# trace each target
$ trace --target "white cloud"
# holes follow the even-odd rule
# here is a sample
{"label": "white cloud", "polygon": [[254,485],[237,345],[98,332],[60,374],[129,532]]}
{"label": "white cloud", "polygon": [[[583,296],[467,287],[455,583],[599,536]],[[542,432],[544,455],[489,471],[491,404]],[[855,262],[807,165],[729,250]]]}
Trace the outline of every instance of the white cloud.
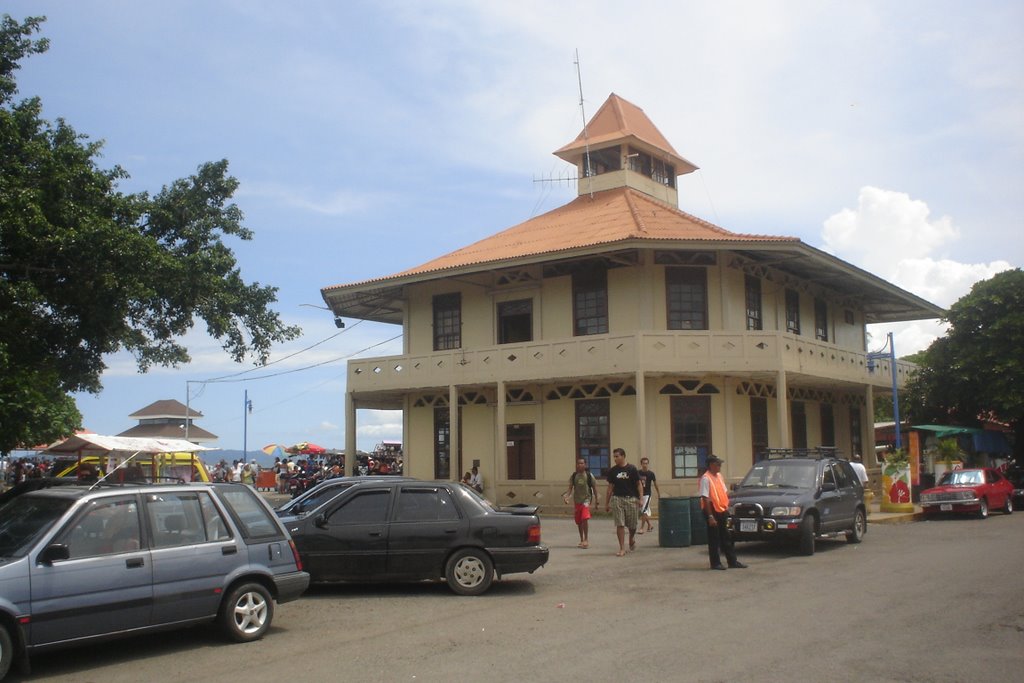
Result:
{"label": "white cloud", "polygon": [[[867,186],[861,189],[856,209],[844,208],[824,221],[822,236],[826,250],[942,307],[947,307],[967,293],[974,284],[1013,267],[1008,261],[1000,260],[979,264],[963,263],[949,258],[961,236],[961,231],[948,216],[933,219],[927,202],[913,199],[906,193]],[[923,349],[945,332],[945,326],[937,320],[871,327],[872,346],[881,346],[888,331],[894,332],[898,356],[906,355]],[[948,255],[940,259],[931,258],[935,253]]]}
{"label": "white cloud", "polygon": [[958,239],[961,233],[948,216],[931,219],[929,206],[923,201],[912,199],[905,193],[867,186],[861,188],[856,209],[845,208],[827,219],[823,228],[824,249],[886,277],[894,275],[902,261],[909,255],[924,257]]}

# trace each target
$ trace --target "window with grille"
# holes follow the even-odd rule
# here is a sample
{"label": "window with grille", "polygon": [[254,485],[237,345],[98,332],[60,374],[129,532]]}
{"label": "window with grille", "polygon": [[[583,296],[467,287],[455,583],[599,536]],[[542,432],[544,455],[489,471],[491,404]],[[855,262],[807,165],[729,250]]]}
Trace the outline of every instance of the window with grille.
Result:
{"label": "window with grille", "polygon": [[859,406],[850,406],[849,418],[851,441],[851,454],[858,455],[863,455],[862,450],[861,420]]}
{"label": "window with grille", "polygon": [[434,479],[444,480],[450,478],[450,449],[451,440],[450,419],[448,407],[434,407]]}
{"label": "window with grille", "polygon": [[787,289],[785,292],[785,301],[786,323],[787,332],[798,335],[800,334],[800,306],[799,293],[794,290]]}
{"label": "window with grille", "polygon": [[752,463],[764,457],[769,446],[768,433],[768,414],[767,399],[762,397],[750,397],[751,430],[752,452]]}
{"label": "window with grille", "polygon": [[573,274],[573,301],[574,335],[579,336],[608,333],[608,315],[607,272],[603,269],[593,269]]}
{"label": "window with grille", "polygon": [[457,349],[461,347],[461,293],[452,293],[451,294],[437,295],[433,297],[434,343],[434,351],[440,350]]}
{"label": "window with grille", "polygon": [[701,476],[706,468],[707,458],[711,451],[711,418],[710,397],[702,396],[673,396],[670,403],[671,421],[672,459],[673,478],[688,478]]}
{"label": "window with grille", "polygon": [[826,302],[820,299],[815,299],[814,305],[815,319],[815,338],[824,341],[828,341],[829,337],[828,332],[828,325],[827,306]]}
{"label": "window with grille", "polygon": [[575,459],[582,458],[586,461],[588,469],[598,478],[602,477],[606,468],[610,467],[610,404],[608,399],[576,400],[577,453],[573,463],[575,467]]}
{"label": "window with grille", "polygon": [[666,270],[667,328],[677,330],[707,330],[707,295],[706,272],[705,268],[689,267],[671,267]]}
{"label": "window with grille", "polygon": [[500,302],[497,306],[497,332],[499,344],[518,343],[532,341],[532,321],[533,317],[532,304],[532,298],[514,301]]}
{"label": "window with grille", "polygon": [[821,445],[835,447],[835,432],[833,408],[831,404],[820,404],[820,421]]}
{"label": "window with grille", "polygon": [[751,330],[763,330],[762,313],[762,301],[761,282],[759,278],[748,275],[745,278],[746,329]]}
{"label": "window with grille", "polygon": [[792,401],[790,405],[792,442],[792,447],[796,449],[807,449],[807,425],[805,405],[802,401]]}

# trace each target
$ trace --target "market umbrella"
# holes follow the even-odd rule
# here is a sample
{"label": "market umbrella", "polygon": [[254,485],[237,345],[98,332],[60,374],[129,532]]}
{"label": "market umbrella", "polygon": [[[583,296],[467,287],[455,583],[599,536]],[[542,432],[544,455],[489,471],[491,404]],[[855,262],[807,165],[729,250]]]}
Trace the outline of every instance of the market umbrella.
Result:
{"label": "market umbrella", "polygon": [[286,449],[288,453],[299,455],[321,455],[326,452],[326,448],[310,442],[300,442]]}
{"label": "market umbrella", "polygon": [[287,457],[288,453],[285,447],[278,444],[269,444],[260,449],[269,456],[283,458]]}

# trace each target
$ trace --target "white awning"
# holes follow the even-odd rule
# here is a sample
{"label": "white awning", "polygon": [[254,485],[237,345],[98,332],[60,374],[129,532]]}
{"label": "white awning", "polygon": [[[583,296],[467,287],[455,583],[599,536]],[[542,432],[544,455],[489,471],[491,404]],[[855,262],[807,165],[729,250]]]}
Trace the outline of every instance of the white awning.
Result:
{"label": "white awning", "polygon": [[198,445],[183,439],[130,437],[109,436],[85,433],[73,436],[46,448],[42,453],[52,455],[67,454],[102,455],[123,453],[125,457],[138,453],[157,453],[196,452],[214,449]]}

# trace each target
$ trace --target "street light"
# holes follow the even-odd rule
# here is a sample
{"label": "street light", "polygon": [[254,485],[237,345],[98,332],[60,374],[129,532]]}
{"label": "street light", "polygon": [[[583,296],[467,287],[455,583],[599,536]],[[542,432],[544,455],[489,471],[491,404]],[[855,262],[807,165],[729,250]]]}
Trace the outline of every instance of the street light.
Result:
{"label": "street light", "polygon": [[247,462],[247,420],[248,414],[251,414],[252,410],[252,402],[248,398],[248,393],[246,389],[244,393],[243,416],[243,463]]}
{"label": "street light", "polygon": [[874,372],[875,368],[875,360],[889,359],[891,371],[893,414],[895,426],[895,445],[896,449],[902,448],[901,428],[898,403],[897,376],[897,369],[893,338],[893,332],[887,333],[887,339],[888,353],[884,350],[877,352],[871,352],[867,354],[867,365],[869,372]]}

